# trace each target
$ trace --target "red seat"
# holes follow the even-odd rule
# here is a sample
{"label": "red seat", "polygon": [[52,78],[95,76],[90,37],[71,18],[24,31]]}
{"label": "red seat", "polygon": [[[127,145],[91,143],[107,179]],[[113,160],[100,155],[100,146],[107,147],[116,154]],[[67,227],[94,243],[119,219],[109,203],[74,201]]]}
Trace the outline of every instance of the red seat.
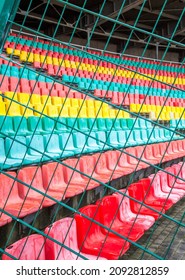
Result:
{"label": "red seat", "polygon": [[[56,201],[54,200],[61,201],[62,198],[63,200],[63,192],[57,193],[47,189],[44,189],[43,184],[43,182],[41,168],[36,166],[30,166],[32,167],[28,167],[21,169],[18,173],[18,179],[23,182],[18,182],[18,185],[19,193],[22,199],[26,199],[28,201],[33,201],[33,200],[39,203],[41,208],[42,207],[47,207],[52,205],[56,203]],[[55,199],[55,200],[50,199],[45,196],[46,194],[51,197]],[[31,186],[37,190],[35,190],[31,189],[29,186]],[[38,192],[42,192],[44,194],[42,194]],[[24,185],[27,184],[28,186]]]}
{"label": "red seat", "polygon": [[64,180],[64,174],[63,165],[59,163],[55,162],[51,162],[53,163],[50,163],[42,165],[42,166],[43,186],[45,190],[48,189],[53,192],[64,194],[66,198],[75,196],[76,195],[83,192],[83,188],[78,186],[67,184]]}
{"label": "red seat", "polygon": [[[120,220],[123,221],[127,221],[131,223],[133,223],[139,226],[144,230],[146,230],[150,228],[154,223],[155,221],[154,217],[148,215],[144,215],[133,213],[130,206],[130,200],[128,196],[128,190],[124,189],[121,190],[120,191],[124,194],[121,194],[117,192],[114,193],[113,196],[116,196],[119,202],[119,210]],[[126,194],[127,196],[123,195]]]}
{"label": "red seat", "polygon": [[160,186],[161,185],[156,184],[156,185],[151,182],[150,178],[144,178],[139,181],[139,184],[142,184],[143,186],[141,190],[141,192],[142,190],[145,197],[145,202],[153,206],[161,207],[161,211],[164,207],[165,210],[167,210],[175,203],[171,200],[173,199],[168,198],[168,194],[166,197],[166,194],[161,191]]}
{"label": "red seat", "polygon": [[[136,213],[137,214],[149,215],[155,217],[153,218],[158,219],[160,216],[161,215],[157,212],[164,213],[165,213],[165,209],[161,210],[161,207],[152,205],[147,203],[145,200],[145,192],[143,189],[143,184],[139,183],[133,183],[135,184],[131,184],[128,188],[128,192],[130,197],[130,204],[132,212]],[[132,200],[133,197],[135,200]],[[136,199],[138,201],[135,201]]]}
{"label": "red seat", "polygon": [[[38,234],[34,234],[27,237],[22,238],[5,249],[5,252],[9,254],[15,258],[19,260],[45,260],[45,248],[44,243],[45,245],[45,240],[43,236]],[[3,253],[2,260],[12,260],[13,258]]]}
{"label": "red seat", "polygon": [[[51,237],[62,244],[64,244],[67,248],[61,246],[55,242],[49,239],[46,239],[45,247],[46,255],[46,259],[53,260],[82,260],[85,259],[77,255],[79,254],[85,257],[85,258],[93,260],[98,259],[103,259],[98,256],[90,255],[82,253],[78,246],[77,237],[76,221],[72,218],[64,218],[58,221],[57,221],[45,229],[45,234],[49,235]],[[76,254],[71,251],[72,250],[76,252]]]}
{"label": "red seat", "polygon": [[[2,208],[9,213],[10,213],[15,216],[20,218],[32,213],[36,212],[39,208],[40,204],[35,201],[31,201],[25,200],[19,196],[18,187],[16,179],[16,173],[14,172],[8,172],[5,174],[0,174],[0,208]],[[10,219],[5,215],[4,214],[1,218],[4,224],[5,223]],[[12,178],[11,177],[15,177],[15,180]]]}
{"label": "red seat", "polygon": [[104,182],[108,182],[112,180],[114,178],[118,178],[116,177],[112,173],[107,167],[105,154],[103,153],[97,153],[92,156],[93,157],[95,161],[94,162],[94,170],[97,175],[98,173],[98,176],[101,176],[101,180]]}
{"label": "red seat", "polygon": [[[96,202],[98,209],[100,220],[101,223],[110,229],[124,236],[130,240],[135,241],[136,241],[144,234],[144,230],[139,226],[136,224],[132,222],[126,221],[122,221],[120,218],[120,212],[119,208],[120,206],[119,201],[116,196],[110,195],[105,197],[99,201]],[[107,229],[102,228],[102,232],[106,234],[108,232]],[[116,235],[110,231],[109,234],[114,237]]]}
{"label": "red seat", "polygon": [[142,157],[144,146],[138,146],[136,147],[131,147],[126,149],[127,154],[128,152],[127,159],[128,163],[133,169],[133,171],[140,170],[144,168],[148,167],[148,164],[142,161],[141,160],[141,159],[147,161],[143,155]]}
{"label": "red seat", "polygon": [[96,205],[89,205],[80,209],[79,212],[82,214],[75,214],[75,218],[77,226],[77,236],[79,247],[83,253],[85,253],[94,255],[104,257],[108,259],[117,259],[126,252],[129,248],[129,243],[123,239],[115,236],[113,237],[108,234],[104,234],[101,229],[101,226],[92,221],[93,219],[100,224],[100,219],[97,212],[98,206]]}

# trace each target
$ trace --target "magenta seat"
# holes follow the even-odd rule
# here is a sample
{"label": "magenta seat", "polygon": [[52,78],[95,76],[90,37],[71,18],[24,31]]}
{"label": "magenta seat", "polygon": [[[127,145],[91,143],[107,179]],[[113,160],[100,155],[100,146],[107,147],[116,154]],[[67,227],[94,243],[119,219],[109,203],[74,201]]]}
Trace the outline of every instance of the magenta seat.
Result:
{"label": "magenta seat", "polygon": [[[94,260],[99,259],[105,259],[98,256],[85,254],[81,252],[78,246],[77,238],[76,221],[72,218],[64,218],[60,220],[55,222],[51,225],[49,226],[45,229],[45,233],[59,242],[65,245],[68,248],[65,248],[56,243],[49,239],[46,239],[45,249],[46,251],[46,259],[53,260],[82,260],[84,259],[77,255],[78,253],[88,259]],[[74,253],[69,250],[70,249],[74,250],[77,254]]]}
{"label": "magenta seat", "polygon": [[80,214],[75,214],[75,218],[77,226],[77,235],[79,247],[83,253],[85,253],[99,256],[114,260],[117,259],[126,252],[129,248],[129,243],[123,239],[119,237],[114,236],[114,237],[109,234],[104,234],[101,229],[101,226],[95,223],[96,222],[92,222],[87,218],[90,218],[100,223],[99,215],[97,212],[97,205],[88,205],[78,210],[87,217],[84,217]]}
{"label": "magenta seat", "polygon": [[[98,207],[99,216],[100,218],[100,222],[107,227],[133,241],[137,241],[144,233],[144,232],[143,228],[132,222],[126,221],[121,221],[120,216],[119,201],[116,196],[110,195],[106,196],[102,199],[96,203]],[[106,229],[102,228],[102,232],[107,233],[108,231]],[[109,232],[110,236],[117,236],[113,233]]]}
{"label": "magenta seat", "polygon": [[[38,234],[34,234],[27,237],[22,238],[5,249],[5,253],[6,252],[11,255],[15,258],[19,260],[45,260],[45,240],[43,236]],[[3,254],[2,259],[3,260],[11,260],[14,259],[5,254]]]}

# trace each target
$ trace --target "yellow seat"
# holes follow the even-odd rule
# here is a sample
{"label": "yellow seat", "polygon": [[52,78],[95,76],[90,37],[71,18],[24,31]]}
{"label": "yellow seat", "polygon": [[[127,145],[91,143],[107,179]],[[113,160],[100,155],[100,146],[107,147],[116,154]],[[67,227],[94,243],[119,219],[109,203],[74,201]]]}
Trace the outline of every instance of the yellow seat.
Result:
{"label": "yellow seat", "polygon": [[109,110],[108,110],[104,108],[102,110],[102,117],[105,118],[109,118]]}
{"label": "yellow seat", "polygon": [[0,102],[0,115],[6,115],[6,110],[5,103],[4,102]]}
{"label": "yellow seat", "polygon": [[54,105],[62,105],[62,101],[61,97],[55,96],[51,96],[51,104]]}
{"label": "yellow seat", "polygon": [[73,107],[78,108],[79,106],[78,99],[74,98],[70,98],[70,106]]}
{"label": "yellow seat", "polygon": [[17,97],[19,102],[23,104],[28,104],[30,101],[31,95],[26,93],[17,93]]}
{"label": "yellow seat", "polygon": [[6,91],[8,92],[4,92],[4,102],[9,103],[13,100],[18,101],[18,98],[17,93],[12,92],[10,91]]}
{"label": "yellow seat", "polygon": [[78,117],[78,107],[73,107],[75,108],[71,107],[68,107],[68,113],[69,117],[74,118]]}
{"label": "yellow seat", "polygon": [[8,48],[10,47],[6,48],[6,52],[8,56],[9,55],[13,54],[13,48]]}
{"label": "yellow seat", "polygon": [[53,105],[47,105],[47,115],[53,117],[57,117],[59,114],[57,106]]}
{"label": "yellow seat", "polygon": [[51,97],[47,95],[42,95],[41,98],[41,103],[44,105],[51,105],[52,104],[51,99]]}
{"label": "yellow seat", "polygon": [[114,109],[110,109],[109,113],[109,117],[112,118],[116,118],[116,110]]}
{"label": "yellow seat", "polygon": [[21,50],[19,58],[21,60],[19,61],[26,62],[28,58],[28,53],[26,51],[22,51]]}
{"label": "yellow seat", "polygon": [[21,115],[20,106],[18,103],[13,102],[11,103],[6,103],[6,114],[10,116],[19,116]]}
{"label": "yellow seat", "polygon": [[30,101],[32,105],[42,104],[41,103],[41,96],[38,94],[31,94],[31,98]]}
{"label": "yellow seat", "polygon": [[81,118],[87,118],[87,107],[83,106],[82,108],[82,106],[78,108],[78,117]]}
{"label": "yellow seat", "polygon": [[33,106],[34,110],[34,116],[38,116],[41,117],[45,115],[47,115],[47,106],[45,106],[42,104],[36,104]]}
{"label": "yellow seat", "polygon": [[20,104],[20,107],[21,115],[25,117],[29,117],[34,115],[33,110],[33,106],[31,104],[27,107],[25,106],[21,106]]}
{"label": "yellow seat", "polygon": [[71,106],[70,99],[71,98],[64,98],[66,97],[62,98],[64,97],[61,98],[62,104],[64,104],[64,106],[66,106],[70,107]]}
{"label": "yellow seat", "polygon": [[68,112],[68,108],[70,107],[66,106],[57,106],[59,116],[62,117],[69,117]]}
{"label": "yellow seat", "polygon": [[95,112],[95,109],[91,107],[89,107],[86,109],[87,115],[87,117],[90,118],[96,118],[97,116]]}

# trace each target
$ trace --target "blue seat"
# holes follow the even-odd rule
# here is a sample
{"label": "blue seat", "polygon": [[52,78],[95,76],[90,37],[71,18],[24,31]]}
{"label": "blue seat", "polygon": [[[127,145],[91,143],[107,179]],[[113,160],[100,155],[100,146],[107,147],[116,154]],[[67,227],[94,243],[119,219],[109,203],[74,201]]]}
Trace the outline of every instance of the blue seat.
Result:
{"label": "blue seat", "polygon": [[77,125],[79,130],[82,131],[86,132],[89,131],[88,123],[88,119],[86,118],[77,118]]}
{"label": "blue seat", "polygon": [[59,117],[60,118],[56,117],[52,119],[56,120],[56,124],[55,128],[58,134],[59,133],[65,132],[69,131],[67,124],[67,118]]}
{"label": "blue seat", "polygon": [[97,131],[96,134],[97,143],[100,148],[100,150],[108,150],[112,148],[108,145],[107,144],[107,135],[105,131]]}
{"label": "blue seat", "polygon": [[98,130],[101,131],[107,131],[106,124],[106,122],[104,118],[98,118],[96,119]]}
{"label": "blue seat", "polygon": [[98,127],[97,124],[96,119],[92,118],[89,118],[87,119],[88,125],[89,130],[94,131],[98,131]]}

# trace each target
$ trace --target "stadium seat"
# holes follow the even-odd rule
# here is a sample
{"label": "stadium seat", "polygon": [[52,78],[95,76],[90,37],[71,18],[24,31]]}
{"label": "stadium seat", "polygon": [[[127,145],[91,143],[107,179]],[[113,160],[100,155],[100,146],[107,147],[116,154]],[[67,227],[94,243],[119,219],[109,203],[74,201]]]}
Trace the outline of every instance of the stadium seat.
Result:
{"label": "stadium seat", "polygon": [[[124,236],[130,240],[134,241],[135,242],[144,234],[144,230],[139,226],[138,225],[128,221],[122,221],[120,218],[120,214],[119,203],[118,198],[112,195],[109,195],[96,202],[97,207],[99,208],[97,210],[100,218],[100,222],[105,226],[110,229]],[[113,233],[104,228],[102,228],[102,232],[105,234],[109,232],[109,235],[114,237],[116,233]]]}
{"label": "stadium seat", "polygon": [[76,221],[72,218],[64,218],[60,220],[55,222],[44,230],[45,234],[48,235],[64,246],[61,246],[55,242],[50,240],[51,239],[46,239],[45,247],[46,255],[46,259],[53,260],[80,260],[87,259],[94,260],[98,259],[101,260],[105,259],[98,256],[85,254],[81,252],[80,248],[78,247],[77,236]]}
{"label": "stadium seat", "polygon": [[42,170],[43,186],[45,190],[47,190],[58,193],[64,193],[64,194],[66,198],[75,196],[76,195],[83,192],[84,188],[84,186],[83,186],[67,183],[64,180],[64,165],[56,162],[52,162],[50,163],[49,163],[42,165]]}
{"label": "stadium seat", "polygon": [[[19,170],[18,173],[17,178],[21,181],[19,182],[18,180],[18,186],[19,194],[22,199],[25,199],[30,202],[34,200],[34,201],[39,203],[40,207],[47,207],[57,203],[59,201],[60,201],[65,198],[65,196],[64,191],[60,190],[60,192],[55,192],[48,188],[44,188],[41,168],[36,166],[30,166]],[[49,197],[45,196],[48,195]]]}
{"label": "stadium seat", "polygon": [[126,252],[129,248],[129,243],[123,239],[115,236],[113,237],[108,234],[104,234],[101,229],[101,225],[95,223],[97,222],[100,223],[100,219],[98,213],[97,214],[98,206],[96,205],[89,205],[79,209],[80,214],[75,214],[75,218],[77,227],[77,238],[79,247],[82,253],[90,254],[106,258],[112,260],[117,259]]}
{"label": "stadium seat", "polygon": [[128,222],[136,225],[142,229],[144,230],[148,230],[154,223],[155,221],[154,217],[153,217],[149,215],[143,215],[134,213],[131,211],[129,195],[128,194],[128,190],[124,189],[118,190],[122,193],[119,193],[117,192],[113,193],[113,196],[117,197],[119,204],[119,212],[120,220],[124,222]]}
{"label": "stadium seat", "polygon": [[5,249],[5,252],[2,257],[2,260],[11,260],[15,258],[15,259],[22,260],[44,260],[46,259],[45,250],[45,240],[43,236],[38,234],[32,234],[32,235],[25,237],[15,242]]}
{"label": "stadium seat", "polygon": [[26,198],[24,199],[19,196],[18,184],[17,183],[16,173],[14,172],[8,172],[4,174],[0,174],[0,207],[9,213],[17,217],[24,217],[29,214],[36,212],[39,209],[40,205],[35,201],[28,201]]}
{"label": "stadium seat", "polygon": [[[130,204],[132,212],[137,213],[135,214],[149,215],[154,217],[155,219],[155,220],[162,216],[159,214],[165,213],[165,210],[160,206],[155,206],[146,202],[145,201],[145,192],[141,189],[143,188],[143,184],[137,183],[133,183],[135,184],[131,184],[128,188],[128,192],[130,197]],[[131,199],[133,198],[134,200]]]}

